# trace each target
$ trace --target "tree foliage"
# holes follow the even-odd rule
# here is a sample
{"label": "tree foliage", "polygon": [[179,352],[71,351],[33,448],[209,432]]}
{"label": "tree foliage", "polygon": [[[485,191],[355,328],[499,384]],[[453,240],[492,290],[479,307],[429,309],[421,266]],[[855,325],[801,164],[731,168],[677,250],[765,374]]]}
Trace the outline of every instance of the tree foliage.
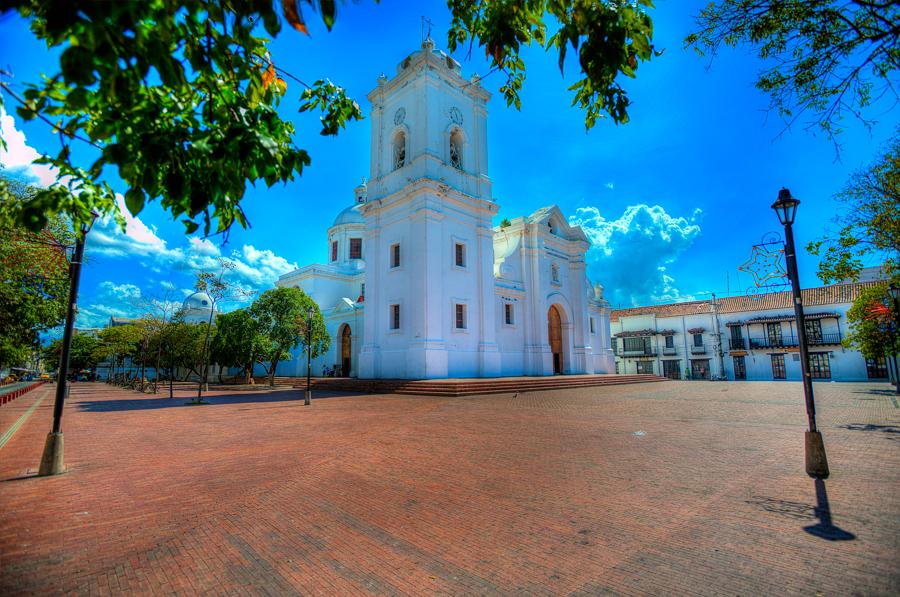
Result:
{"label": "tree foliage", "polygon": [[871,165],[854,173],[844,189],[835,197],[843,206],[843,211],[832,220],[840,228],[817,241],[810,243],[807,248],[813,255],[821,255],[818,276],[826,283],[856,278],[866,261],[876,260],[882,263],[882,270],[885,275],[895,279],[900,278],[900,135],[898,133]]}
{"label": "tree foliage", "polygon": [[[69,371],[74,373],[80,370],[94,370],[103,357],[103,346],[101,340],[88,334],[75,333],[72,338],[69,356]],[[50,343],[44,351],[45,362],[49,370],[58,370],[62,346],[62,339],[58,338]]]}
{"label": "tree foliage", "polygon": [[897,328],[897,315],[888,292],[888,285],[886,284],[863,290],[846,313],[850,331],[842,343],[846,346],[858,349],[865,358],[885,357],[900,352],[900,332]]}
{"label": "tree foliage", "polygon": [[151,348],[161,347],[161,353],[160,360],[161,366],[173,372],[181,369],[198,376],[202,376],[204,362],[203,351],[209,326],[207,323],[189,323],[177,318],[162,326],[159,333],[155,335],[150,344]]}
{"label": "tree foliage", "polygon": [[138,353],[138,348],[144,338],[145,333],[141,326],[133,324],[106,327],[98,333],[102,349],[102,354],[104,358],[114,363],[118,363],[127,358],[135,359]]}
{"label": "tree foliage", "polygon": [[265,291],[249,308],[249,313],[255,321],[261,338],[259,362],[265,366],[270,379],[270,385],[274,385],[274,376],[277,365],[291,350],[299,345],[307,346],[307,310],[312,306],[313,312],[311,327],[311,340],[310,344],[312,359],[327,351],[330,346],[330,337],[327,332],[323,318],[317,304],[300,288],[276,288]]}
{"label": "tree foliage", "polygon": [[819,127],[834,139],[842,128],[841,120],[847,113],[870,124],[863,111],[884,94],[897,98],[896,74],[900,65],[900,0],[719,0],[709,4],[697,17],[698,30],[687,37],[686,43],[701,52],[714,55],[721,46],[750,46],[766,64],[756,80],[756,87],[770,96],[770,108],[775,110],[790,124],[806,112],[810,115],[809,127]]}
{"label": "tree foliage", "polygon": [[[126,185],[125,204],[133,215],[155,200],[191,233],[202,226],[204,233],[227,231],[233,223],[249,225],[240,204],[248,184],[288,182],[310,164],[310,155],[295,144],[294,127],[275,112],[288,89],[286,78],[303,84],[298,111],[321,111],[322,135],[334,135],[349,121],[363,118],[358,105],[338,86],[324,79],[307,86],[300,78],[279,68],[268,50],[269,40],[279,34],[283,16],[295,30],[308,34],[302,7],[315,7],[329,30],[336,20],[335,0],[257,0],[227,3],[209,0],[147,0],[143,2],[96,2],[84,0],[0,0],[0,11],[12,8],[29,21],[35,36],[60,53],[59,70],[27,86],[22,96],[0,80],[0,87],[22,104],[16,110],[23,119],[43,119],[61,136],[60,152],[39,160],[58,169],[58,182],[21,205],[0,204],[0,221],[17,221],[32,230],[41,230],[50,214],[66,213],[77,226],[89,221],[92,208],[102,214],[116,213],[116,199],[106,175],[113,170]],[[575,103],[585,110],[588,129],[606,113],[617,123],[627,123],[629,100],[619,76],[634,77],[639,63],[654,56],[651,20],[645,9],[651,6],[650,0],[619,1],[615,0],[448,0],[452,15],[449,48],[483,46],[493,68],[508,75],[501,89],[508,104],[518,106],[526,69],[519,49],[534,42],[557,53],[561,70],[568,55],[575,52],[582,77],[572,87]],[[69,145],[76,139],[94,146],[91,165],[75,163]],[[548,22],[559,27],[548,36]],[[9,192],[0,182],[0,198]]]}
{"label": "tree foliage", "polygon": [[242,371],[246,383],[251,383],[253,367],[259,359],[265,338],[261,336],[258,324],[247,309],[239,309],[229,313],[221,314],[216,317],[216,331],[210,345],[211,360],[221,366],[238,368]]}
{"label": "tree foliage", "polygon": [[[0,367],[22,363],[38,344],[40,333],[61,324],[65,316],[69,287],[69,263],[65,247],[74,241],[74,235],[67,221],[60,217],[54,217],[38,232],[31,232],[16,225],[0,225]],[[16,180],[2,177],[11,195],[1,201],[21,203],[29,200],[36,190]]]}
{"label": "tree foliage", "polygon": [[[233,222],[248,224],[239,204],[249,183],[263,182],[269,186],[290,180],[311,162],[308,153],[294,144],[294,126],[277,115],[276,108],[287,88],[267,50],[270,38],[280,33],[280,19],[271,0],[227,3],[203,0],[149,0],[145,2],[103,2],[60,0],[0,0],[0,9],[14,8],[31,23],[32,32],[51,48],[61,48],[59,71],[27,87],[17,113],[26,120],[41,118],[51,123],[63,141],[59,154],[40,160],[57,168],[62,178],[54,185],[37,193],[19,212],[8,214],[39,230],[47,214],[65,212],[78,224],[88,221],[91,208],[105,214],[115,211],[115,195],[103,178],[105,168],[113,168],[128,187],[124,200],[130,213],[138,214],[148,201],[157,201],[192,232],[202,223],[205,232],[227,230]],[[342,89],[322,80],[306,90],[300,107],[308,107],[311,96],[320,101],[314,105],[325,113],[322,134],[334,134],[347,120],[362,118],[358,106],[347,99]],[[68,143],[77,137],[95,146],[95,161],[86,169],[73,162]]]}
{"label": "tree foliage", "polygon": [[[568,89],[574,93],[572,105],[577,105],[586,111],[586,128],[591,129],[599,118],[609,114],[617,124],[629,122],[628,108],[631,102],[620,80],[620,74],[634,79],[639,63],[658,55],[652,43],[653,29],[651,18],[645,9],[653,7],[651,0],[620,1],[612,0],[531,0],[523,2],[511,2],[507,0],[448,0],[453,19],[448,35],[448,46],[451,51],[477,43],[491,61],[491,67],[506,74],[507,80],[500,90],[509,105],[519,108],[521,102],[519,93],[525,79],[525,65],[519,54],[521,47],[535,43],[548,50],[556,50],[561,73],[570,51],[577,54],[577,63],[583,76]],[[556,29],[551,33],[547,33],[550,22]]]}

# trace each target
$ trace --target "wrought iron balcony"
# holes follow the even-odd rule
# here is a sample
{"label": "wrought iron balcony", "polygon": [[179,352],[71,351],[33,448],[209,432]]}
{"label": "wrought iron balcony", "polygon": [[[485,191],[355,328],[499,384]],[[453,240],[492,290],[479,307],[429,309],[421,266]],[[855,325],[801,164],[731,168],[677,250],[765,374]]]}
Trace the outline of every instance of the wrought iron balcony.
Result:
{"label": "wrought iron balcony", "polygon": [[835,345],[841,343],[841,338],[839,333],[824,333],[813,336],[808,336],[808,341],[810,345]]}
{"label": "wrought iron balcony", "polygon": [[746,340],[743,338],[730,338],[729,341],[729,348],[732,350],[744,350],[746,347]]}
{"label": "wrought iron balcony", "polygon": [[692,355],[693,354],[704,354],[708,351],[707,350],[705,345],[696,346],[698,345],[691,345],[690,350]]}
{"label": "wrought iron balcony", "polygon": [[775,336],[760,338],[750,338],[749,343],[750,349],[782,348],[798,346],[798,340],[792,335],[784,335],[780,336]]}
{"label": "wrought iron balcony", "polygon": [[662,354],[665,355],[675,355],[676,353],[676,348],[672,347],[663,347],[662,350]]}
{"label": "wrought iron balcony", "polygon": [[626,349],[620,352],[621,356],[626,357],[656,356],[655,350],[651,349],[642,349],[630,350]]}

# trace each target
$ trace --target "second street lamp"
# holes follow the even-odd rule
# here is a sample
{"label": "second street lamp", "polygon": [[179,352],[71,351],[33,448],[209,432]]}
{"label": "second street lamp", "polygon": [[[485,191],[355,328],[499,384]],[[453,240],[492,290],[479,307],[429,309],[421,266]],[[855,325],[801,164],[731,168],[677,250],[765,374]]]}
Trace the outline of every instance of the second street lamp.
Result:
{"label": "second street lamp", "polygon": [[307,381],[304,405],[311,405],[311,351],[312,329],[313,306],[309,306],[307,312],[307,327],[306,331],[307,357]]}
{"label": "second street lamp", "polygon": [[785,257],[787,273],[790,280],[798,334],[802,379],[808,419],[808,430],[805,435],[805,462],[807,475],[825,479],[829,474],[827,460],[822,436],[816,427],[815,406],[812,381],[809,365],[807,337],[792,228],[797,209],[800,201],[793,197],[787,188],[782,188],[779,192],[777,201],[771,205],[785,229]]}
{"label": "second street lamp", "polygon": [[895,393],[900,395],[900,368],[898,368],[898,361],[896,348],[897,340],[897,335],[900,334],[900,288],[893,281],[889,286],[889,291],[892,301],[893,322],[894,326],[892,335],[893,345],[892,349],[894,366],[894,371]]}

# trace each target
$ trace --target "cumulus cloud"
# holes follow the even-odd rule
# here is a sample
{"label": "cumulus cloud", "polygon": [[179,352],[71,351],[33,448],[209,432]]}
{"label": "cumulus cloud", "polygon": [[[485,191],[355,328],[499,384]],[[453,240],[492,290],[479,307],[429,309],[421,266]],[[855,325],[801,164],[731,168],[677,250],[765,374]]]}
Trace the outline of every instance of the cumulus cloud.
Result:
{"label": "cumulus cloud", "polygon": [[165,284],[161,285],[168,291],[160,295],[146,293],[136,285],[128,283],[117,284],[109,279],[97,285],[97,291],[87,306],[79,306],[76,323],[77,327],[105,327],[111,317],[121,318],[168,317],[174,314],[182,305],[182,300],[173,300],[174,284],[171,289]]}
{"label": "cumulus cloud", "polygon": [[604,285],[606,296],[613,306],[634,306],[653,303],[693,299],[679,291],[672,276],[667,273],[667,266],[673,263],[679,255],[689,248],[701,231],[698,223],[703,213],[698,208],[688,217],[674,217],[659,205],[638,204],[627,207],[618,219],[607,221],[596,207],[579,208],[570,219],[570,224],[581,226],[593,244],[587,255],[589,277]]}
{"label": "cumulus cloud", "polygon": [[6,174],[20,179],[27,183],[48,186],[56,180],[57,170],[47,165],[33,164],[33,161],[43,156],[32,147],[27,144],[25,134],[16,128],[14,118],[0,106],[0,135],[7,145],[6,149],[0,149],[0,163],[6,170]]}
{"label": "cumulus cloud", "polygon": [[245,294],[270,288],[281,275],[297,268],[297,264],[289,261],[268,249],[258,249],[252,245],[245,245],[229,253],[223,252],[221,247],[208,239],[189,236],[183,246],[172,246],[138,218],[131,215],[124,206],[124,199],[117,195],[120,211],[125,216],[125,230],[124,234],[111,216],[98,220],[88,237],[87,250],[93,254],[117,258],[130,258],[139,257],[143,265],[156,272],[175,271],[191,275],[201,271],[219,271],[219,258],[228,259],[235,267],[225,276]]}

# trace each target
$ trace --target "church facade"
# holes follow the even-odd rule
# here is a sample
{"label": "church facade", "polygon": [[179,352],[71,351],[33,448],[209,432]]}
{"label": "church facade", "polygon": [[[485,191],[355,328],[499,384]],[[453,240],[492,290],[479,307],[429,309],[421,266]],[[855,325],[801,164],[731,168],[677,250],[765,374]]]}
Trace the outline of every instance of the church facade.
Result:
{"label": "church facade", "polygon": [[[306,266],[282,276],[276,285],[300,287],[318,303],[332,338],[331,350],[313,361],[313,376],[330,370],[351,377],[414,379],[596,373],[613,373],[615,364],[610,342],[609,308],[600,285],[592,286],[586,276],[585,254],[591,245],[581,228],[570,226],[558,208],[552,205],[494,228],[493,219],[499,208],[492,198],[487,155],[487,92],[476,77],[463,79],[459,64],[426,40],[420,49],[401,62],[393,79],[382,75],[368,97],[372,104],[371,160],[369,181],[356,188],[352,204],[340,212],[327,233],[328,263]],[[306,375],[306,355],[299,349],[277,369],[280,375]]]}

